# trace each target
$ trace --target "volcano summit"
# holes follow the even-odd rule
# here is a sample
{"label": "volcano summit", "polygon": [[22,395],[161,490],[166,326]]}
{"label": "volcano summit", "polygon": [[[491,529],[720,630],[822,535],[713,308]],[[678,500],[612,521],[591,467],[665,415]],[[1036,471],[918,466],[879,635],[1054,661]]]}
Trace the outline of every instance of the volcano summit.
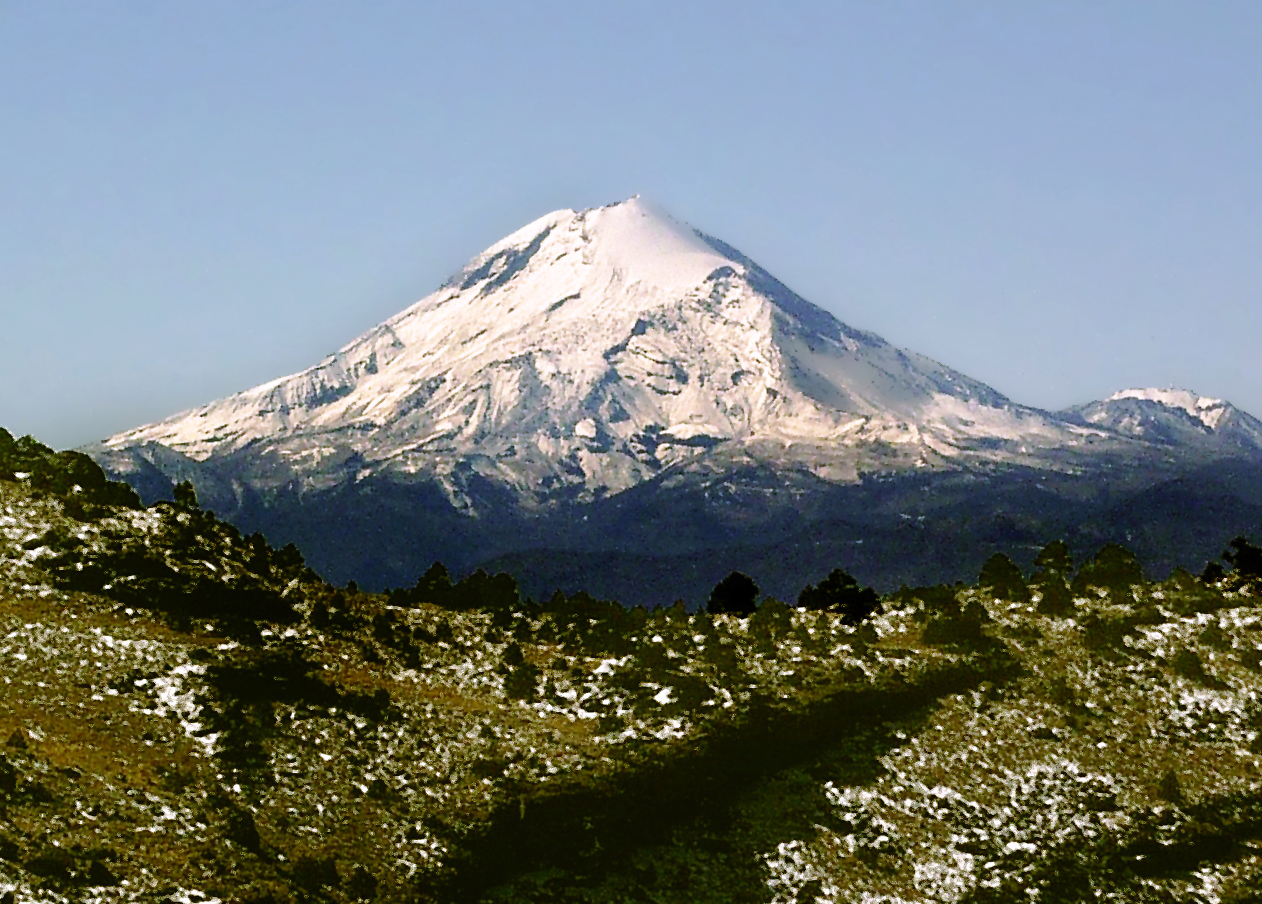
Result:
{"label": "volcano summit", "polygon": [[[458,568],[496,555],[597,549],[653,557],[674,553],[696,557],[683,539],[707,531],[671,529],[668,542],[641,540],[645,499],[678,511],[703,509],[715,548],[749,545],[743,525],[782,523],[761,539],[779,541],[817,516],[849,517],[837,491],[896,475],[968,475],[975,483],[1014,469],[1062,482],[1120,466],[1165,478],[1172,468],[1260,456],[1262,424],[1233,408],[1231,441],[1223,441],[1204,417],[1194,429],[1135,429],[1136,419],[1115,414],[1119,404],[1168,410],[1164,422],[1186,427],[1199,397],[1141,390],[1056,415],[1019,405],[981,382],[845,324],[803,299],[735,249],[679,222],[637,197],[602,209],[550,213],[489,248],[435,292],[305,371],[115,436],[88,451],[150,498],[168,493],[173,480],[192,478],[202,500],[225,516],[302,544],[317,564],[371,584],[410,577],[459,537]],[[372,538],[348,540],[348,531],[366,531]]]}
{"label": "volcano summit", "polygon": [[875,335],[851,328],[799,297],[733,248],[678,223],[638,198],[608,208],[551,213],[488,249],[437,291],[308,370],[106,440],[112,450],[156,443],[200,461],[217,461],[244,451],[267,464],[251,481],[319,488],[380,472],[437,479],[455,505],[471,504],[461,484],[471,472],[511,489],[523,507],[618,492],[722,444],[758,449],[777,462],[789,458],[815,460],[823,473],[854,480],[865,457],[856,450],[879,447],[888,461],[925,466],[972,455],[993,458],[999,448],[1066,446],[1101,432],[1056,422],[934,361],[897,350]]}

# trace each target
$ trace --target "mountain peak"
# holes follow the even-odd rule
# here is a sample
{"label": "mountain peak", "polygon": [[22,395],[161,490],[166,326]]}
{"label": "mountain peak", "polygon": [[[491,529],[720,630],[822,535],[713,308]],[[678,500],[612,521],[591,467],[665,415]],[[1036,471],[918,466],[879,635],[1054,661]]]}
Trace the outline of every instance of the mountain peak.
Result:
{"label": "mountain peak", "polygon": [[1165,446],[1190,446],[1221,454],[1244,454],[1251,457],[1262,453],[1262,422],[1222,399],[1204,396],[1190,390],[1179,388],[1140,387],[1121,390],[1104,399],[1068,409],[1059,413],[1072,422],[1107,429],[1118,434]]}
{"label": "mountain peak", "polygon": [[621,491],[683,461],[752,449],[775,449],[776,464],[856,480],[860,468],[938,467],[964,456],[994,459],[1070,444],[1083,431],[1011,402],[989,387],[917,354],[898,350],[877,336],[852,328],[801,298],[733,247],[691,228],[639,196],[606,207],[550,212],[486,249],[440,288],[309,369],[109,439],[105,446],[116,451],[151,449],[154,442],[198,461],[239,459],[247,472],[233,479],[270,485],[334,486],[372,474],[437,481],[455,501],[473,478],[508,490],[526,506]]}
{"label": "mountain peak", "polygon": [[1193,391],[1180,388],[1170,387],[1168,388],[1132,388],[1119,391],[1108,397],[1107,401],[1119,401],[1127,399],[1134,399],[1153,402],[1175,409],[1180,409],[1199,420],[1211,429],[1215,428],[1230,407],[1224,400],[1202,396]]}

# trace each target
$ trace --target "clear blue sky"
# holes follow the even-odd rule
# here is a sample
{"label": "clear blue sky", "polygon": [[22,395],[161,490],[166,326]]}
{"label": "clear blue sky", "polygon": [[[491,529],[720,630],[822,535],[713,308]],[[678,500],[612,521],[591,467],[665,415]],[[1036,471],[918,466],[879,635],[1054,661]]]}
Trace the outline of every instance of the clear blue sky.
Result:
{"label": "clear blue sky", "polygon": [[1027,404],[1056,409],[1134,385],[1182,385],[1262,413],[1262,4],[1257,2],[645,2],[626,3],[76,2],[0,0],[0,425],[62,447],[89,441],[303,368],[430,291],[480,249],[550,209],[604,204],[638,193],[749,254],[802,294],[847,322],[944,362]]}

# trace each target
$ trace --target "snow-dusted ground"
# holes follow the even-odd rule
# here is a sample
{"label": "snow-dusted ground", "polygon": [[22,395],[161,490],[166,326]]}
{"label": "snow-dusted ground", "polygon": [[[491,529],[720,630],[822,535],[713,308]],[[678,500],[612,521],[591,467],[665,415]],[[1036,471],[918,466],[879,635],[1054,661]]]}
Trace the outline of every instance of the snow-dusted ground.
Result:
{"label": "snow-dusted ground", "polygon": [[[1098,605],[1109,613],[1107,601],[1079,600],[1077,618],[1039,619],[1037,636],[1029,630],[1031,608],[1012,606],[995,614],[1023,650],[1029,673],[1003,689],[988,687],[946,698],[928,724],[898,735],[902,743],[882,757],[883,775],[869,787],[823,786],[832,813],[811,837],[784,842],[764,855],[772,901],[787,902],[812,881],[822,903],[952,902],[987,892],[1030,900],[1065,900],[1065,874],[1113,841],[1122,849],[1137,838],[1160,837],[1159,847],[1187,839],[1190,808],[1221,800],[1230,813],[1232,795],[1257,795],[1262,761],[1258,714],[1262,696],[1255,665],[1262,618],[1247,596],[1238,608],[1181,616],[1163,608],[1174,593],[1160,590],[1139,601],[1163,612],[1122,641],[1124,653],[1101,657],[1083,648],[1085,613]],[[1100,900],[1217,902],[1246,886],[1261,862],[1252,848],[1220,864],[1167,875],[1116,877],[1117,887],[1096,883]],[[1196,669],[1179,668],[1180,656],[1202,663]]]}
{"label": "snow-dusted ground", "polygon": [[[766,902],[939,902],[1032,889],[1013,899],[1038,900],[1073,863],[1107,878],[1103,901],[1227,901],[1262,875],[1262,857],[1249,845],[1174,875],[1117,876],[1101,866],[1110,842],[1174,844],[1237,804],[1262,796],[1262,641],[1256,595],[1201,586],[1187,576],[1137,588],[1134,601],[1092,592],[1061,618],[972,589],[956,590],[959,600],[989,614],[981,652],[927,644],[925,603],[914,594],[893,599],[862,628],[847,627],[836,615],[767,604],[749,619],[672,611],[627,613],[613,652],[552,615],[394,606],[308,581],[299,587],[298,620],[264,627],[250,644],[228,641],[195,623],[182,630],[102,596],[65,592],[49,572],[56,549],[78,548],[87,562],[122,535],[181,569],[222,575],[240,569],[246,541],[222,526],[168,508],[126,513],[96,522],[72,522],[58,502],[0,483],[0,726],[2,795],[0,893],[15,888],[17,901],[101,901],[229,899],[242,882],[301,882],[302,870],[319,868],[347,887],[365,869],[393,901],[445,874],[469,833],[496,816],[529,829],[530,801],[690,753],[757,706],[801,712],[835,694],[891,691],[875,719],[857,721],[833,741],[792,756],[717,803],[727,816],[713,824],[684,813],[678,833],[628,853],[635,865],[593,885],[590,901],[628,901],[627,883],[655,875],[760,889]],[[235,706],[222,670],[250,670],[271,656],[301,654],[321,684],[342,694],[337,705],[278,697]],[[990,661],[1022,666],[980,673],[924,707],[886,706],[937,668],[984,667]],[[87,887],[41,880],[59,850],[80,873],[95,863],[107,884]],[[373,718],[342,702],[383,689],[391,714]],[[511,661],[536,668],[534,693],[510,694]],[[351,619],[314,625],[316,602]],[[265,857],[242,841],[241,824],[254,827]],[[561,889],[574,877],[557,868],[543,878]],[[787,731],[785,749],[811,743]]]}
{"label": "snow-dusted ground", "polygon": [[[521,644],[540,669],[539,692],[522,701],[507,694],[505,660],[512,638],[483,611],[449,613],[427,604],[414,609],[378,606],[400,637],[441,637],[406,667],[392,646],[372,647],[366,623],[361,637],[316,629],[306,622],[262,628],[257,648],[226,641],[194,623],[182,634],[155,616],[100,596],[66,592],[46,569],[59,553],[91,563],[126,539],[183,573],[232,574],[242,565],[230,530],[203,522],[191,536],[189,515],[169,508],[127,512],[89,523],[69,519],[58,500],[32,494],[22,485],[0,483],[0,660],[0,744],[14,732],[23,732],[28,746],[6,752],[24,788],[43,787],[47,802],[29,810],[23,790],[15,830],[0,809],[0,840],[19,838],[15,860],[0,859],[0,891],[16,889],[19,901],[66,901],[66,896],[25,869],[48,847],[77,851],[68,861],[86,869],[85,851],[98,849],[118,883],[83,893],[89,901],[130,901],[162,888],[180,888],[189,901],[213,897],[197,883],[202,868],[192,851],[213,841],[227,858],[249,856],[221,840],[232,812],[249,811],[265,841],[289,858],[340,851],[399,883],[446,869],[454,824],[475,822],[522,791],[591,771],[607,771],[627,747],[686,741],[761,693],[787,699],[812,675],[899,673],[904,662],[857,658],[853,631],[825,614],[799,614],[801,641],[763,644],[750,620],[693,616],[659,617],[629,639],[638,652],[616,657],[551,641]],[[260,736],[263,765],[248,779],[230,755],[254,710],[232,710],[215,683],[214,669],[247,667],[260,652],[299,649],[330,685],[352,693],[386,689],[397,716],[377,722],[344,707],[269,703]],[[297,592],[336,599],[308,582]]]}

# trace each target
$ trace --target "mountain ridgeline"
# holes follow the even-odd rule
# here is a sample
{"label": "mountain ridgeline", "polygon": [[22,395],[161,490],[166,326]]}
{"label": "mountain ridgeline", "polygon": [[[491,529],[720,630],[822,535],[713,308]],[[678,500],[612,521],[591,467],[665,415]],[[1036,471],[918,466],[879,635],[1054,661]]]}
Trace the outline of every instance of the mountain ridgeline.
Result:
{"label": "mountain ridgeline", "polygon": [[169,497],[176,483],[191,481],[204,505],[245,530],[298,546],[322,574],[376,588],[411,584],[436,559],[462,574],[478,568],[512,572],[534,595],[582,589],[631,602],[668,604],[678,595],[700,602],[722,576],[739,569],[784,597],[843,561],[860,580],[882,589],[964,578],[997,547],[1025,566],[1049,537],[1064,537],[1079,556],[1109,542],[1125,542],[1157,573],[1206,560],[1232,536],[1262,530],[1262,423],[1224,401],[1180,390],[1133,389],[1059,413],[1026,407],[950,368],[850,326],[802,298],[742,253],[635,198],[606,208],[551,213],[493,245],[433,293],[307,370],[113,437],[83,450],[147,501]]}

